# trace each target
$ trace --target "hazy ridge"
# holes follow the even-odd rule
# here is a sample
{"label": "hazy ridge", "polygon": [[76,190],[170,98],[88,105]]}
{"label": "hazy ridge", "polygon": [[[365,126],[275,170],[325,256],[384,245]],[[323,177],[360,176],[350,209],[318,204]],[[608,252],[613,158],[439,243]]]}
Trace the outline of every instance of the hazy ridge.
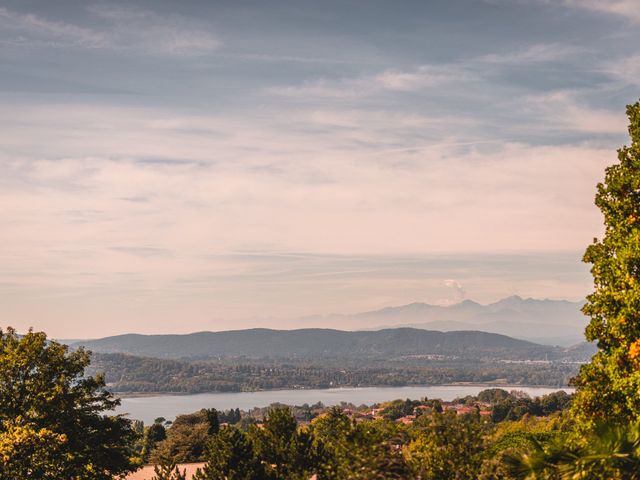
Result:
{"label": "hazy ridge", "polygon": [[213,358],[220,357],[233,358],[237,357],[258,358],[308,358],[331,357],[372,358],[390,358],[406,356],[439,355],[470,359],[475,358],[498,359],[523,359],[530,360],[557,359],[567,356],[568,349],[537,344],[497,334],[475,331],[442,332],[407,328],[373,331],[359,331],[355,332],[324,329],[279,330],[255,329],[221,332],[201,332],[183,335],[147,335],[129,334],[76,343],[72,346],[83,346],[97,353],[119,353],[160,358]]}
{"label": "hazy ridge", "polygon": [[348,325],[355,329],[376,329],[400,327],[408,327],[431,330],[449,331],[476,330],[500,334],[544,344],[569,346],[584,341],[583,332],[588,320],[580,311],[585,301],[577,302],[559,300],[524,298],[512,296],[491,304],[484,305],[468,300],[449,306],[441,306],[418,302],[350,315],[311,316],[300,319],[299,323],[309,326],[325,325],[330,326]]}

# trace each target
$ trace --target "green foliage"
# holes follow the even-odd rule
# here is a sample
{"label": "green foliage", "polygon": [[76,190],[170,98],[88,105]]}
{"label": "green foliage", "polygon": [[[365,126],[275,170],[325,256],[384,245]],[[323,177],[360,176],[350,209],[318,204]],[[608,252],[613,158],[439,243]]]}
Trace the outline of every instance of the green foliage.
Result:
{"label": "green foliage", "polygon": [[4,425],[3,430],[0,434],[0,479],[20,479],[35,478],[45,480],[58,480],[64,473],[66,469],[65,463],[64,448],[67,438],[63,435],[57,434],[47,429],[36,429],[31,426],[23,424],[22,419],[18,418],[14,421]]}
{"label": "green foliage", "polygon": [[259,480],[267,478],[264,466],[256,456],[253,446],[245,434],[236,428],[227,426],[220,429],[210,440],[208,444],[205,458],[206,464],[203,469],[198,472],[195,478],[197,480],[217,480],[221,479],[234,480]]}
{"label": "green foliage", "polygon": [[489,428],[479,417],[471,415],[457,416],[453,411],[442,414],[434,413],[433,415],[420,417],[416,422],[411,430],[412,440],[405,448],[406,455],[414,475],[418,478],[426,480],[475,480],[479,473],[482,461],[482,456],[485,446],[485,436]]}
{"label": "green foliage", "polygon": [[202,461],[209,436],[209,431],[211,427],[208,420],[206,409],[193,414],[183,415],[177,417],[171,426],[166,432],[166,439],[157,443],[155,450],[151,451],[150,460],[157,463],[163,459],[169,459],[176,463],[188,463]]}
{"label": "green foliage", "polygon": [[583,310],[592,319],[586,330],[586,338],[591,341],[596,341],[599,349],[590,363],[582,367],[575,383],[578,388],[574,411],[579,418],[590,424],[597,419],[640,421],[640,311],[640,102],[627,107],[630,125],[631,146],[618,149],[618,163],[607,168],[604,182],[597,186],[596,204],[604,214],[605,232],[603,240],[597,240],[585,250],[584,261],[593,264],[591,269],[595,288]]}
{"label": "green foliage", "polygon": [[350,474],[347,478],[355,478],[364,480],[377,479],[402,479],[409,478],[411,471],[406,461],[402,447],[409,439],[406,429],[402,424],[381,420],[383,421],[364,421],[355,424],[349,439],[350,447],[354,451],[348,455],[348,470]]}
{"label": "green foliage", "polygon": [[[442,414],[441,401],[433,399],[392,401],[382,405],[384,419],[372,421],[361,415],[368,412],[351,405],[343,405],[356,415],[352,421],[338,406],[328,410],[320,404],[289,407],[279,404],[242,413],[236,410],[218,413],[213,410],[203,410],[194,414],[180,416],[168,431],[167,440],[160,442],[152,458],[167,457],[179,462],[205,460],[207,465],[200,478],[238,478],[307,479],[315,474],[321,479],[333,479],[422,478],[468,478],[475,473],[488,479],[505,466],[500,460],[505,454],[524,451],[537,442],[545,441],[568,429],[562,413],[572,398],[563,391],[533,400],[519,393],[490,390],[458,400],[474,406],[480,398],[501,399],[500,403],[511,402],[527,406],[516,416],[519,421],[504,421],[494,429],[489,419],[475,414],[457,416],[454,411]],[[212,419],[218,418],[241,417],[247,424],[247,432],[223,426],[215,433],[208,435]],[[407,426],[392,419],[412,413],[420,405],[429,406],[416,420],[413,426]],[[309,427],[299,426],[296,418],[306,420],[313,418]],[[199,457],[193,453],[200,450],[205,452]],[[196,430],[198,435],[189,437],[185,432],[192,434]],[[538,417],[549,413],[554,413],[549,417]]]}
{"label": "green foliage", "polygon": [[416,406],[421,405],[421,401],[413,401],[409,399],[403,400],[398,400],[391,402],[386,407],[383,414],[383,417],[390,420],[395,420],[402,417],[413,414]]}
{"label": "green foliage", "polygon": [[497,334],[477,331],[464,331],[442,332],[411,328],[391,328],[373,331],[347,331],[315,329],[285,330],[269,330],[255,329],[220,332],[203,332],[174,337],[176,341],[169,341],[163,336],[149,336],[142,342],[133,334],[81,342],[96,351],[112,351],[117,346],[117,351],[148,357],[173,358],[227,358],[243,356],[252,359],[263,359],[273,357],[275,351],[280,358],[298,358],[310,360],[327,357],[356,358],[368,361],[393,356],[429,355],[462,356],[469,359],[488,358],[498,359],[511,358],[541,359],[548,355],[553,356],[558,350],[552,347],[539,345]]}
{"label": "green foliage", "polygon": [[317,418],[312,424],[312,433],[318,454],[317,474],[319,479],[358,479],[362,480],[379,479],[400,479],[409,478],[410,473],[404,458],[401,446],[408,440],[407,434],[403,426],[384,420],[353,423],[338,408],[333,408],[327,414]]}
{"label": "green foliage", "polygon": [[571,404],[573,397],[562,390],[540,397],[532,399],[528,397],[519,397],[510,395],[494,404],[492,408],[492,418],[494,422],[501,422],[507,420],[511,421],[520,419],[526,415],[542,416],[546,416],[558,411],[568,409]]}
{"label": "green foliage", "polygon": [[532,447],[537,443],[544,443],[552,440],[557,436],[551,432],[539,432],[513,431],[505,434],[493,443],[490,451],[498,453],[504,451],[524,451]]}
{"label": "green foliage", "polygon": [[[3,458],[2,468],[8,471],[19,467],[18,462],[45,470],[42,477],[7,477],[17,478],[55,478],[94,480],[112,480],[115,476],[132,471],[136,466],[131,459],[136,436],[130,421],[118,416],[107,416],[103,413],[111,410],[120,403],[105,390],[102,376],[84,377],[84,371],[90,360],[89,354],[81,349],[70,353],[67,347],[56,342],[47,341],[46,334],[30,332],[19,338],[13,329],[8,329],[6,333],[0,330],[0,435],[3,452],[20,452]],[[49,470],[44,463],[47,458],[51,458]]]}
{"label": "green foliage", "polygon": [[164,441],[167,437],[166,428],[160,423],[155,422],[150,426],[145,429],[144,434],[143,440],[142,455],[143,461],[148,461],[150,453],[155,449],[158,443]]}
{"label": "green foliage", "polygon": [[218,418],[219,423],[227,423],[232,425],[236,424],[241,421],[242,417],[241,418],[241,413],[239,408],[235,408],[237,409],[233,409],[226,411],[221,411],[217,412]]}
{"label": "green foliage", "polygon": [[596,479],[604,478],[626,480],[640,480],[640,424],[626,425],[609,424],[597,427],[594,433],[584,441],[580,454],[575,465],[570,469],[574,473],[573,478]]}
{"label": "green foliage", "polygon": [[311,437],[306,430],[298,429],[297,422],[287,407],[273,408],[266,417],[262,428],[253,427],[250,431],[250,435],[259,457],[269,466],[268,470],[277,478],[287,479],[302,478],[307,478],[313,473],[311,470],[315,462],[315,454]]}
{"label": "green foliage", "polygon": [[479,393],[477,397],[480,402],[496,403],[500,401],[506,400],[509,396],[509,392],[503,389],[497,388],[490,389],[486,389]]}
{"label": "green foliage", "polygon": [[[500,379],[513,384],[566,386],[569,379],[577,374],[578,367],[573,363],[554,362],[549,364],[506,363],[486,358],[482,360],[459,358],[449,360],[427,361],[423,359],[404,358],[400,360],[359,358],[320,358],[311,360],[302,358],[276,359],[220,359],[205,361],[172,360],[156,358],[146,358],[120,354],[93,354],[90,372],[104,372],[114,391],[121,392],[148,392],[189,393],[243,391],[296,388],[302,386],[309,388],[325,388],[343,386],[394,386],[436,384],[459,382],[484,383]],[[548,351],[550,358],[564,358],[575,361],[587,360],[584,353],[576,354],[554,347],[540,347],[543,353]],[[235,412],[218,412],[220,423],[236,423],[240,420],[233,416]],[[526,360],[528,350],[515,356]],[[533,358],[541,357],[541,353],[533,351]]]}
{"label": "green foliage", "polygon": [[604,424],[597,427],[585,437],[571,441],[565,437],[558,437],[554,440],[546,443],[535,442],[532,447],[526,454],[507,457],[505,461],[514,478],[526,480],[599,480],[603,479],[620,480],[640,480],[640,424]]}
{"label": "green foliage", "polygon": [[159,464],[154,467],[154,471],[155,475],[150,480],[186,480],[186,470],[180,472],[179,468],[174,461],[163,459]]}
{"label": "green foliage", "polygon": [[205,409],[203,412],[206,420],[207,426],[207,434],[210,436],[214,435],[219,432],[220,426],[219,416],[216,409]]}
{"label": "green foliage", "polygon": [[[584,261],[592,264],[592,272],[595,288],[583,310],[592,319],[585,332],[588,340],[597,342],[598,350],[590,362],[582,367],[574,382],[578,389],[572,408],[577,430],[573,435],[557,435],[544,442],[539,438],[529,438],[530,447],[526,453],[507,453],[502,464],[518,479],[581,480],[609,479],[624,480],[640,480],[640,348],[640,102],[627,107],[630,125],[631,146],[618,149],[618,163],[607,168],[604,182],[597,186],[596,204],[604,214],[605,234],[602,240],[596,240],[585,250]],[[556,408],[563,400],[557,396],[541,406],[548,409]]]}

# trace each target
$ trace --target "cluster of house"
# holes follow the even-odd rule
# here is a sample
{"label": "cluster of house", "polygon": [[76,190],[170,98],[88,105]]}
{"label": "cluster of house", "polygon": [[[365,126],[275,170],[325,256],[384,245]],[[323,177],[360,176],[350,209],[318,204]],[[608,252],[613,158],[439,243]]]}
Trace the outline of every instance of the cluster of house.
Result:
{"label": "cluster of house", "polygon": [[[489,405],[473,405],[473,406],[457,404],[448,404],[450,405],[443,404],[443,409],[446,411],[455,411],[458,415],[473,414],[477,413],[483,417],[490,417],[492,413],[489,409]],[[431,412],[431,407],[422,405],[415,408],[413,414],[404,416],[395,421],[408,425],[412,424],[419,415]]]}
{"label": "cluster of house", "polygon": [[[383,419],[386,411],[390,406],[385,404],[372,407],[350,408],[343,408],[342,412],[351,419],[357,422],[371,420],[376,420]],[[444,411],[454,411],[457,415],[474,414],[478,414],[483,417],[491,416],[491,404],[482,402],[476,402],[471,405],[451,402],[442,402],[441,406]],[[395,421],[407,425],[412,424],[419,416],[432,413],[433,407],[428,405],[418,405],[413,408],[413,413],[396,419]],[[153,466],[146,466],[125,478],[128,480],[149,480],[154,478],[154,473]],[[200,463],[178,465],[181,472],[185,471],[187,480],[192,478],[198,468],[202,468],[204,464]],[[306,419],[297,418],[299,425],[309,425],[310,421]],[[264,428],[263,422],[256,422],[255,425],[259,428]],[[327,415],[328,409],[319,414],[318,416]],[[314,480],[314,476],[309,480]]]}
{"label": "cluster of house", "polygon": [[[489,417],[492,415],[490,403],[477,402],[472,405],[462,404],[450,402],[442,402],[441,405],[444,411],[454,411],[457,415],[478,414],[482,417]],[[377,406],[372,408],[358,409],[345,408],[341,411],[351,419],[357,421],[378,420],[384,418],[385,410],[389,407],[381,406]],[[419,405],[413,408],[413,413],[396,419],[397,422],[409,425],[413,423],[420,415],[432,413],[433,407],[426,405]],[[311,423],[306,420],[297,420],[303,425]]]}

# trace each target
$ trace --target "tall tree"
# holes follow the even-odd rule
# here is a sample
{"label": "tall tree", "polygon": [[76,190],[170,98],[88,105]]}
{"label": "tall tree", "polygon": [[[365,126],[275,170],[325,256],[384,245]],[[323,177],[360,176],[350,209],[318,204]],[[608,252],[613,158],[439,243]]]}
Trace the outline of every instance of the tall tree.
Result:
{"label": "tall tree", "polygon": [[219,429],[218,414],[215,409],[203,409],[192,414],[180,415],[175,419],[171,426],[166,432],[166,438],[157,443],[150,456],[151,462],[157,462],[165,458],[170,459],[178,463],[198,462],[203,460],[208,438]]}
{"label": "tall tree", "polygon": [[151,453],[159,442],[163,441],[167,438],[166,429],[162,423],[155,422],[145,429],[143,435],[144,435],[142,444],[143,444],[141,455],[144,462],[147,462]]}
{"label": "tall tree", "polygon": [[618,150],[618,163],[607,168],[605,180],[597,186],[596,204],[604,215],[605,234],[602,240],[595,240],[586,250],[584,261],[592,264],[591,270],[594,282],[594,292],[587,297],[588,302],[582,311],[592,319],[586,330],[586,340],[597,342],[598,350],[590,363],[583,366],[574,382],[578,389],[574,405],[574,413],[589,426],[595,419],[624,420],[640,420],[640,321],[640,102],[627,107],[631,145]]}
{"label": "tall tree", "polygon": [[264,466],[256,456],[252,444],[243,432],[234,427],[227,426],[221,428],[209,441],[205,458],[206,464],[203,469],[196,474],[195,479],[200,480],[217,480],[221,479],[234,480],[260,480],[267,479]]}
{"label": "tall tree", "polygon": [[485,447],[484,440],[487,426],[483,422],[478,415],[469,415],[459,416],[454,412],[436,413],[419,417],[411,428],[413,439],[405,448],[407,459],[416,477],[421,479],[438,480],[470,480],[478,478],[482,459],[482,453]]}
{"label": "tall tree", "polygon": [[219,432],[220,426],[219,416],[216,408],[210,409],[204,409],[203,413],[206,419],[208,428],[207,433],[210,436],[214,435]]}
{"label": "tall tree", "polygon": [[294,479],[301,478],[308,479],[313,473],[316,462],[316,456],[314,452],[312,439],[308,431],[304,429],[299,429],[295,418],[288,407],[278,407],[271,410],[266,417],[262,428],[253,428],[250,432],[250,436],[255,446],[258,456],[268,465],[271,472],[277,479]]}
{"label": "tall tree", "polygon": [[[51,451],[55,452],[54,478],[93,480],[110,480],[119,475],[135,470],[132,447],[136,436],[130,421],[119,416],[105,415],[120,403],[106,390],[103,376],[85,377],[84,372],[90,361],[89,353],[81,349],[69,353],[68,347],[56,342],[48,341],[45,334],[30,331],[20,338],[11,327],[6,332],[0,330],[0,435],[4,451],[16,450],[19,454],[0,456],[0,468],[10,471],[17,462],[38,464]],[[25,478],[49,478],[44,474]]]}
{"label": "tall tree", "polygon": [[337,408],[332,408],[329,413],[315,419],[312,423],[312,432],[318,459],[318,478],[330,480],[338,480],[346,478],[354,480],[403,479],[411,478],[409,469],[403,456],[401,446],[407,442],[406,431],[401,424],[385,420],[373,421],[353,422]]}
{"label": "tall tree", "polygon": [[179,468],[173,460],[167,459],[162,459],[159,464],[154,466],[154,471],[155,475],[150,480],[186,480],[186,469],[181,472]]}

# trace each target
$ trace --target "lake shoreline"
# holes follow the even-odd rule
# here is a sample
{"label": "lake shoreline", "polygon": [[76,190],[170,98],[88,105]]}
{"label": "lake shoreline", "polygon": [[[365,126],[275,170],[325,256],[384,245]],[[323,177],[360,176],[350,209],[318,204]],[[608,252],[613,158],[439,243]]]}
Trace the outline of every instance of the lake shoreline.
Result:
{"label": "lake shoreline", "polygon": [[503,384],[467,384],[458,384],[398,387],[362,387],[323,389],[272,390],[251,392],[209,393],[172,395],[168,394],[137,396],[120,398],[121,404],[115,409],[116,414],[122,414],[132,419],[137,419],[149,423],[160,416],[172,421],[178,415],[192,413],[205,408],[214,408],[221,411],[238,408],[246,411],[275,404],[294,406],[321,404],[328,407],[342,404],[371,405],[397,399],[415,399],[429,398],[449,401],[469,395],[475,395],[488,388],[502,388],[509,391],[520,390],[534,398],[562,390],[568,393],[575,391],[570,387],[528,387],[523,385]]}
{"label": "lake shoreline", "polygon": [[452,387],[475,387],[498,388],[508,388],[513,391],[518,387],[527,388],[556,389],[560,390],[573,389],[568,385],[564,386],[524,384],[518,385],[503,383],[499,383],[483,382],[479,383],[473,382],[451,382],[453,383],[438,384],[400,385],[402,386],[382,385],[352,386],[347,386],[323,388],[292,388],[251,390],[243,391],[229,391],[183,392],[165,392],[161,391],[155,392],[110,392],[116,397],[121,399],[155,397],[166,396],[185,397],[197,395],[210,395],[247,394],[267,392],[311,391],[323,391],[342,390],[365,389],[375,388],[386,389],[409,388]]}

